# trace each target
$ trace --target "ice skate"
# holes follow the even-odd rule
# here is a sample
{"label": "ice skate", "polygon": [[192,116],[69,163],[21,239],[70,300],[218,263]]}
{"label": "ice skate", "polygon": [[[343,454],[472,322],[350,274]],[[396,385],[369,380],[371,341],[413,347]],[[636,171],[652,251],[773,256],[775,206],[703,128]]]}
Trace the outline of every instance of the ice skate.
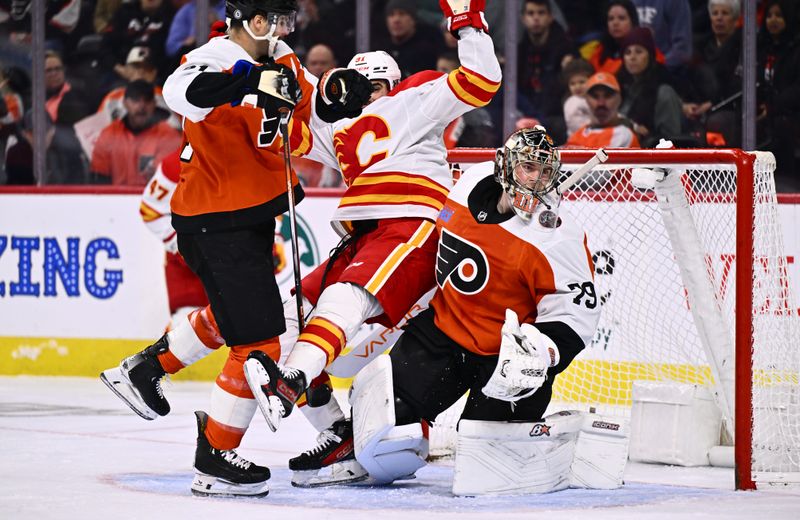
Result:
{"label": "ice skate", "polygon": [[266,467],[259,466],[241,457],[233,450],[219,450],[212,447],[207,440],[205,433],[208,417],[207,413],[200,411],[195,411],[198,433],[194,467],[196,471],[191,488],[193,494],[201,496],[224,495],[261,497],[266,496],[269,492],[267,481],[270,477],[270,470]]}
{"label": "ice skate", "polygon": [[163,394],[161,380],[166,374],[157,358],[158,354],[168,351],[168,340],[166,334],[152,345],[140,352],[123,360],[118,367],[103,371],[100,375],[101,380],[124,402],[137,414],[148,421],[169,414],[170,406]]}
{"label": "ice skate", "polygon": [[304,375],[299,370],[282,367],[278,365],[262,351],[252,351],[244,364],[244,372],[249,386],[269,427],[273,432],[277,430],[281,418],[289,415],[293,409],[294,404],[307,387]]}
{"label": "ice skate", "polygon": [[289,461],[289,468],[294,472],[292,478],[292,485],[298,487],[318,487],[359,482],[368,479],[368,472],[355,460],[354,451],[352,423],[349,419],[335,422],[329,429],[323,431],[318,435],[316,446]]}

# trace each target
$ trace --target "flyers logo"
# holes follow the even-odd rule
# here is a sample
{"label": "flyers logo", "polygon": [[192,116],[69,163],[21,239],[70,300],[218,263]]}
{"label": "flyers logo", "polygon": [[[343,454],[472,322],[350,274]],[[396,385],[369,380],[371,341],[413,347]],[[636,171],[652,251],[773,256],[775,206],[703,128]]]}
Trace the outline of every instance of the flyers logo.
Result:
{"label": "flyers logo", "polygon": [[333,140],[336,156],[342,173],[348,186],[352,184],[353,180],[365,170],[388,156],[388,149],[377,151],[371,154],[367,161],[362,163],[360,159],[359,149],[368,134],[372,134],[372,141],[376,143],[390,138],[391,134],[388,124],[383,118],[373,115],[366,115],[358,119],[350,126],[335,133]]}
{"label": "flyers logo", "polygon": [[455,290],[464,294],[475,294],[479,292],[486,286],[489,276],[489,265],[485,253],[476,245],[442,228],[437,253],[436,279],[439,287],[444,288],[446,283],[450,283]]}

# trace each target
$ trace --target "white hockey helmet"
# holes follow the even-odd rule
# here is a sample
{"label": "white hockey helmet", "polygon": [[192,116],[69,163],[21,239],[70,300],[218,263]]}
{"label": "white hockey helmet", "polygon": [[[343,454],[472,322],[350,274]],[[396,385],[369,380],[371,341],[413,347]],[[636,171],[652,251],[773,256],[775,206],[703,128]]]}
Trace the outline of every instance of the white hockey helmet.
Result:
{"label": "white hockey helmet", "polygon": [[396,62],[389,54],[384,51],[373,51],[369,52],[356,54],[348,63],[347,68],[355,70],[362,74],[370,80],[383,80],[387,82],[390,91],[400,82],[401,74],[400,70]]}
{"label": "white hockey helmet", "polygon": [[[542,204],[550,210],[558,206],[559,198],[554,189],[560,173],[560,154],[544,127],[538,125],[534,127],[518,130],[511,134],[502,147],[497,150],[495,158],[494,175],[512,201],[512,207],[516,214],[525,220],[529,220]],[[537,171],[536,176],[532,183],[520,181],[519,175],[528,175]]]}

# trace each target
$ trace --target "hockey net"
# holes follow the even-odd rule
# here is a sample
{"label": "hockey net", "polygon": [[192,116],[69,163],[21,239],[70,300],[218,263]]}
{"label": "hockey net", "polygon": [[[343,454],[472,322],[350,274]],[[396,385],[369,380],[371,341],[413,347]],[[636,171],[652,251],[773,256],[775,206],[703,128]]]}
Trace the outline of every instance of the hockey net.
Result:
{"label": "hockey net", "polygon": [[[550,412],[565,408],[582,409],[593,407],[607,414],[630,414],[633,381],[670,381],[707,386],[714,396],[727,430],[736,437],[737,488],[753,488],[756,481],[797,481],[800,474],[800,319],[796,302],[792,298],[782,240],[773,175],[775,164],[771,154],[736,150],[610,150],[608,162],[596,168],[565,194],[560,210],[578,220],[586,229],[594,263],[596,295],[603,312],[593,341],[556,380]],[[455,428],[464,400],[438,417],[431,434],[431,454],[445,456],[455,448]],[[453,150],[449,157],[455,176],[471,164],[493,159],[494,150]],[[631,184],[631,171],[640,168],[668,170],[668,179],[641,190]],[[567,149],[561,153],[565,175],[587,161],[593,151]]]}

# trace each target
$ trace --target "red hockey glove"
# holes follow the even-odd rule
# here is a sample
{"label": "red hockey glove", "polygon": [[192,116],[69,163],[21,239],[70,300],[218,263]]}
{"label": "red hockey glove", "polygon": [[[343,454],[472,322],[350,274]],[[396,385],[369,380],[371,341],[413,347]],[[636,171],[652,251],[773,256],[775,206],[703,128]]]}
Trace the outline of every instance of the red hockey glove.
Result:
{"label": "red hockey glove", "polygon": [[458,39],[458,30],[463,27],[473,27],[480,30],[488,31],[488,27],[483,12],[485,8],[485,0],[439,0],[440,7],[447,20],[447,29]]}
{"label": "red hockey glove", "polygon": [[227,26],[225,22],[226,21],[218,20],[211,25],[210,32],[208,36],[209,40],[213,38],[227,35]]}

